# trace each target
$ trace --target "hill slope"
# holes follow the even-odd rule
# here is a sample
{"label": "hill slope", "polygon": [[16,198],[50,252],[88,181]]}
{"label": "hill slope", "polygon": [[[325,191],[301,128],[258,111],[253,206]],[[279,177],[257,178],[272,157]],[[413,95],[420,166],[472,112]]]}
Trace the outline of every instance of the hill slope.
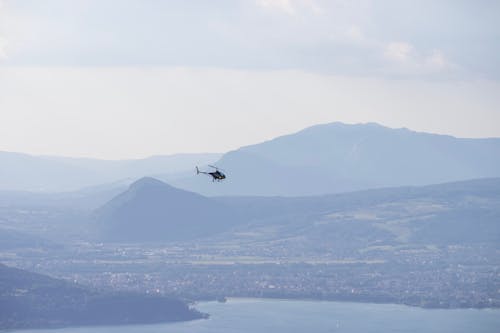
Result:
{"label": "hill slope", "polygon": [[308,249],[324,245],[327,252],[334,248],[344,248],[361,249],[368,246],[405,244],[410,245],[426,244],[443,245],[454,245],[487,244],[497,247],[500,241],[500,178],[491,178],[419,187],[406,187],[379,189],[321,196],[288,198],[284,197],[222,197],[216,199],[237,210],[249,221],[253,221],[252,225],[240,227],[233,236],[225,235],[225,239],[232,239],[238,242],[238,234],[251,235],[257,239],[291,240],[290,247],[298,246],[300,239]]}
{"label": "hill slope", "polygon": [[173,187],[153,178],[146,177],[137,181],[130,186],[128,190],[117,196],[100,208],[95,211],[95,218],[97,223],[99,237],[104,240],[111,241],[128,241],[126,242],[180,240],[206,236],[229,228],[235,220],[235,214],[223,204],[195,193],[185,191]]}
{"label": "hill slope", "polygon": [[22,270],[13,268],[0,264],[0,329],[34,328],[89,325],[111,325],[141,323],[151,323],[197,319],[204,317],[199,313],[192,310],[184,303],[178,300],[169,298],[126,293],[99,293],[75,284]]}

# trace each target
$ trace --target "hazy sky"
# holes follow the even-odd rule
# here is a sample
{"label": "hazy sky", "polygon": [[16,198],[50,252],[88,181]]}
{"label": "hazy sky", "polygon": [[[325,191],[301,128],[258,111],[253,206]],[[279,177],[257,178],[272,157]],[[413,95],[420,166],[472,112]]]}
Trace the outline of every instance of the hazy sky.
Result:
{"label": "hazy sky", "polygon": [[225,1],[93,0],[0,0],[0,150],[57,155],[123,158],[184,152],[222,152],[292,132],[314,124],[336,121],[349,122],[378,122],[384,125],[468,137],[500,136],[500,1],[409,1],[229,0]]}

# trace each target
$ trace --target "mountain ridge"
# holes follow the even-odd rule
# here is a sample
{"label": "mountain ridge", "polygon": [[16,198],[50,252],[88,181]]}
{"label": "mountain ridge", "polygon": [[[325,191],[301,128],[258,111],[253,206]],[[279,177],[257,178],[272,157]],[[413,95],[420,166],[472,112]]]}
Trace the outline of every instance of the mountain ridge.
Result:
{"label": "mountain ridge", "polygon": [[373,188],[413,185],[417,186],[476,178],[493,177],[500,177],[500,138],[471,139],[413,131],[406,129],[393,129],[372,123],[351,125],[336,122],[313,126],[292,134],[282,136],[257,144],[243,147],[224,154],[216,164],[228,172],[228,182],[217,187],[210,186],[191,177],[171,182],[176,186],[207,195],[281,195],[294,196],[336,193]]}
{"label": "mountain ridge", "polygon": [[[0,175],[0,190],[27,190],[56,192],[73,191],[79,188],[120,181],[129,183],[143,176],[152,176],[183,189],[209,196],[232,195],[281,195],[294,196],[336,193],[375,188],[412,185],[424,185],[469,179],[500,176],[500,138],[459,138],[449,135],[413,131],[405,128],[389,128],[376,123],[352,124],[334,122],[309,127],[300,131],[255,144],[242,147],[223,154],[184,154],[168,156],[154,156],[143,160],[114,161],[57,157],[38,157],[24,154],[0,152],[0,161],[4,171]],[[214,164],[226,170],[228,179],[214,186],[203,177],[194,177],[194,165]]]}

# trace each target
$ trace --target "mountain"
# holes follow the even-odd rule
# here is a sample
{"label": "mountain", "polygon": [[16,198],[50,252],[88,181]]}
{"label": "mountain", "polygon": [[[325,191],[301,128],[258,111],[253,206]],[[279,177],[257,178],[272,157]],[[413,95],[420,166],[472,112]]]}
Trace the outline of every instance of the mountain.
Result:
{"label": "mountain", "polygon": [[417,187],[402,187],[378,189],[320,196],[300,197],[220,197],[215,200],[232,207],[248,220],[254,222],[235,229],[233,234],[225,234],[220,240],[230,240],[237,242],[267,240],[290,240],[289,248],[303,246],[308,249],[324,246],[324,251],[330,251],[334,248],[359,250],[369,246],[420,245],[454,245],[489,244],[496,248],[500,242],[500,178],[490,178]]}
{"label": "mountain", "polygon": [[183,240],[210,235],[230,228],[237,220],[237,216],[232,209],[221,203],[212,199],[204,197],[198,194],[178,189],[153,178],[145,177],[135,182],[124,192],[117,196],[95,211],[94,215],[98,235],[102,240],[122,242],[161,241]]}
{"label": "mountain", "polygon": [[[374,123],[350,125],[339,123],[331,123],[310,127],[296,133],[279,137],[269,141],[241,148],[224,154],[182,154],[167,156],[156,156],[144,159],[115,161],[28,155],[16,153],[0,152],[0,190],[60,192],[76,191],[81,188],[120,181],[127,184],[145,176],[151,176],[165,181],[179,188],[209,196],[234,195],[296,196],[325,194],[395,186],[416,186],[478,178],[500,177],[500,138],[478,139],[457,138],[450,136],[416,132],[406,129],[392,129]],[[194,165],[205,165],[213,162],[225,170],[228,177],[226,181],[214,184],[203,175],[194,176]]]}
{"label": "mountain", "polygon": [[126,293],[97,292],[76,284],[42,275],[10,267],[0,264],[0,330],[11,329],[55,327],[93,325],[110,325],[152,323],[188,320],[203,318],[204,315],[191,309],[184,302],[174,299],[165,297]]}
{"label": "mountain", "polygon": [[21,191],[65,192],[77,190],[86,187],[129,179],[135,180],[144,176],[160,174],[172,174],[194,169],[195,165],[213,162],[219,158],[221,154],[181,154],[165,156],[155,156],[143,159],[129,160],[104,160],[84,158],[75,158],[44,156],[39,156],[10,152],[0,152],[0,163],[1,167],[0,178],[0,190]]}
{"label": "mountain", "polygon": [[215,185],[200,177],[195,178],[191,177],[170,181],[175,186],[207,195],[234,195],[297,196],[336,193],[374,188],[412,185],[416,186],[478,178],[495,177],[500,176],[500,139],[466,139],[449,136],[416,132],[406,129],[391,129],[374,123],[351,125],[339,123],[332,123],[310,127],[294,134],[284,136],[262,143],[241,148],[223,155],[216,165],[226,170],[228,178],[225,182]]}
{"label": "mountain", "polygon": [[[334,242],[338,247],[357,248],[370,245],[421,244],[446,244],[495,243],[500,242],[500,178],[481,179],[425,186],[386,188],[317,196],[295,197],[208,197],[178,189],[152,178],[144,178],[131,185],[129,189],[116,197],[95,212],[96,220],[101,240],[117,242],[155,242],[192,240],[200,237],[216,239],[223,241],[237,241],[241,235],[251,235],[257,240],[268,240],[299,239],[317,244]],[[249,240],[246,236],[241,240]]]}

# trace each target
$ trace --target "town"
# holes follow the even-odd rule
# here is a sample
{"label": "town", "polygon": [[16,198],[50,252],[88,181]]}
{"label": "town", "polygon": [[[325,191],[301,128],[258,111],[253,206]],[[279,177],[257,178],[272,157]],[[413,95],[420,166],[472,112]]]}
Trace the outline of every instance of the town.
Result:
{"label": "town", "polygon": [[474,246],[420,247],[385,247],[360,250],[327,251],[265,243],[240,246],[230,243],[181,243],[168,246],[138,244],[107,245],[82,242],[65,251],[30,249],[14,252],[2,251],[0,260],[9,265],[51,275],[98,289],[124,290],[175,296],[190,300],[223,300],[228,297],[256,297],[394,303],[433,308],[469,308],[500,307],[500,292],[498,285],[500,274],[500,252],[489,247]]}

